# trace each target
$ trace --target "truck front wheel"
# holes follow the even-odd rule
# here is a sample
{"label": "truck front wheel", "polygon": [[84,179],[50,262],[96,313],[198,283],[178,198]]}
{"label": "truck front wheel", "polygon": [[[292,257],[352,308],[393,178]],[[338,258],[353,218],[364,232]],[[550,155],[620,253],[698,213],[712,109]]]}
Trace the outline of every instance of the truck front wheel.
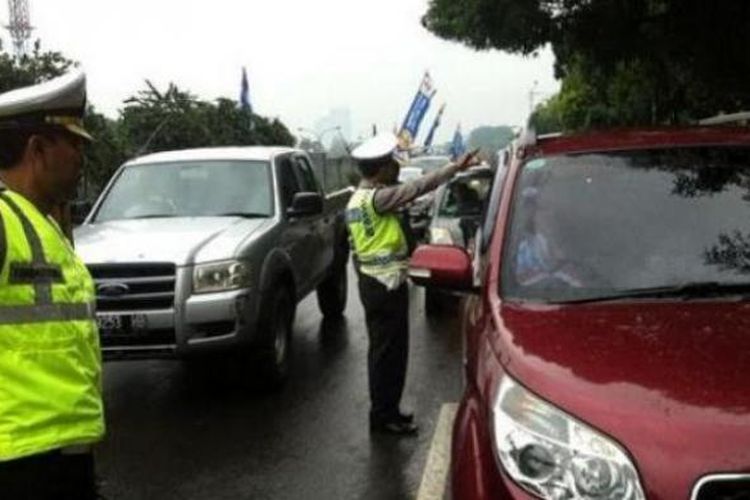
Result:
{"label": "truck front wheel", "polygon": [[346,261],[344,263],[336,265],[330,276],[318,286],[317,291],[318,305],[324,317],[329,318],[341,317],[346,307],[348,290],[348,282]]}
{"label": "truck front wheel", "polygon": [[287,380],[289,369],[289,363],[292,335],[292,327],[294,312],[293,300],[285,287],[281,286],[272,291],[271,299],[264,307],[260,324],[261,330],[265,339],[259,353],[259,362],[262,376],[274,388],[280,387]]}

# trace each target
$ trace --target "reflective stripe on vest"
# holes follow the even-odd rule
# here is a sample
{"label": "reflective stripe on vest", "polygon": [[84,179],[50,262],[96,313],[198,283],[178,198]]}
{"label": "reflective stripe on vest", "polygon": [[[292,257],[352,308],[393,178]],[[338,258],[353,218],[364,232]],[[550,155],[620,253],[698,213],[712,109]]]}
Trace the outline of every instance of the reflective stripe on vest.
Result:
{"label": "reflective stripe on vest", "polygon": [[56,303],[52,304],[15,306],[4,306],[0,305],[0,325],[49,322],[92,320],[95,318],[95,303],[86,303],[62,304]]}
{"label": "reflective stripe on vest", "polygon": [[[6,203],[18,218],[21,222],[23,230],[32,253],[32,264],[36,266],[47,266],[40,238],[30,221],[19,207],[6,192],[0,192],[0,199]],[[33,283],[35,292],[36,304],[52,304],[52,298],[51,283],[38,281]]]}
{"label": "reflective stripe on vest", "polygon": [[91,276],[57,226],[20,194],[9,191],[0,191],[0,252],[3,258],[0,262],[0,462],[11,460],[73,445],[89,444],[98,441],[104,433],[103,406],[101,392],[101,355],[95,320],[95,295]]}
{"label": "reflective stripe on vest", "polygon": [[393,214],[378,214],[374,208],[374,189],[357,189],[351,198],[347,207],[347,223],[352,240],[356,259],[362,272],[373,275],[397,272],[407,267],[408,250],[405,238],[398,217]]}

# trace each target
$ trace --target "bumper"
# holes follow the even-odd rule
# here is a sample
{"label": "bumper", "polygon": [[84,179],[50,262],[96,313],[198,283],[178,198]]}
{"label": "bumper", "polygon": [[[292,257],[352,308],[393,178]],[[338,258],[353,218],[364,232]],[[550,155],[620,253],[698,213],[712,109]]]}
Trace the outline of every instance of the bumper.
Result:
{"label": "bumper", "polygon": [[139,310],[96,313],[100,319],[119,317],[118,323],[124,327],[116,331],[99,328],[104,360],[171,358],[178,358],[221,351],[252,343],[256,338],[258,309],[258,294],[247,290],[234,291],[190,296],[184,301],[177,300],[174,308],[162,310]]}

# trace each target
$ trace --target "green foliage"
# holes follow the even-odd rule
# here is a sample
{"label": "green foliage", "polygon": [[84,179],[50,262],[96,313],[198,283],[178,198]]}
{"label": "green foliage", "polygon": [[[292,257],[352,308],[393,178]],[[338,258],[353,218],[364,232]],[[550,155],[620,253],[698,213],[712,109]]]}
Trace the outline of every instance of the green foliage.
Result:
{"label": "green foliage", "polygon": [[292,145],[295,139],[285,126],[276,119],[271,120],[240,109],[234,101],[227,99],[219,99],[214,103],[202,101],[171,83],[165,92],[161,92],[147,80],[147,87],[126,101],[126,105],[121,114],[120,125],[134,147],[131,154],[138,155],[150,152],[197,147],[236,145]]}
{"label": "green foliage", "polygon": [[84,198],[89,199],[95,198],[115,171],[128,157],[128,153],[131,149],[128,137],[123,134],[118,122],[96,112],[93,107],[89,105],[84,120],[84,126],[95,139],[85,150],[84,165],[84,176],[82,189]]}
{"label": "green foliage", "polygon": [[60,52],[42,51],[40,43],[37,39],[31,54],[25,55],[20,58],[3,51],[0,45],[0,93],[17,88],[34,84],[62,75],[72,66],[73,62],[67,59]]}
{"label": "green foliage", "polygon": [[747,22],[750,17],[750,3],[745,0],[724,0],[716,2],[695,0],[431,0],[422,24],[439,36],[459,41],[479,49],[495,48],[515,53],[530,54],[550,43],[556,57],[556,74],[564,80],[561,95],[538,110],[534,119],[549,125],[554,119],[565,128],[579,129],[590,126],[679,123],[716,114],[750,108],[750,39],[747,35]]}
{"label": "green foliage", "polygon": [[483,156],[487,158],[491,158],[500,150],[506,147],[512,140],[514,136],[513,130],[507,126],[481,126],[471,131],[467,140],[468,149],[472,150],[479,147]]}
{"label": "green foliage", "polygon": [[[670,96],[669,89],[658,92],[662,85],[641,62],[620,63],[609,78],[594,68],[587,68],[580,59],[572,64],[559,93],[535,109],[532,119],[539,133],[568,130],[576,130],[599,127],[628,126],[657,123],[664,120],[659,116],[659,110],[667,109]],[[675,110],[670,121],[686,121],[689,117],[681,110]]]}

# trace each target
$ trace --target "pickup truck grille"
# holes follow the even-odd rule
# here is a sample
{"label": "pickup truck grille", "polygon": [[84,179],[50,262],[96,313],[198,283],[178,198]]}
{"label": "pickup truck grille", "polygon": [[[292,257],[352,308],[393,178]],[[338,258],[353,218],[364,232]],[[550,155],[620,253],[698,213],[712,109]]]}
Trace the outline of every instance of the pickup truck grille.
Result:
{"label": "pickup truck grille", "polygon": [[746,476],[731,476],[727,477],[717,476],[701,482],[694,494],[693,498],[696,500],[750,500],[750,475]]}
{"label": "pickup truck grille", "polygon": [[128,264],[96,264],[87,266],[95,281],[97,298],[97,311],[102,312],[133,311],[170,309],[174,308],[175,283],[175,265],[170,263],[130,263]]}

